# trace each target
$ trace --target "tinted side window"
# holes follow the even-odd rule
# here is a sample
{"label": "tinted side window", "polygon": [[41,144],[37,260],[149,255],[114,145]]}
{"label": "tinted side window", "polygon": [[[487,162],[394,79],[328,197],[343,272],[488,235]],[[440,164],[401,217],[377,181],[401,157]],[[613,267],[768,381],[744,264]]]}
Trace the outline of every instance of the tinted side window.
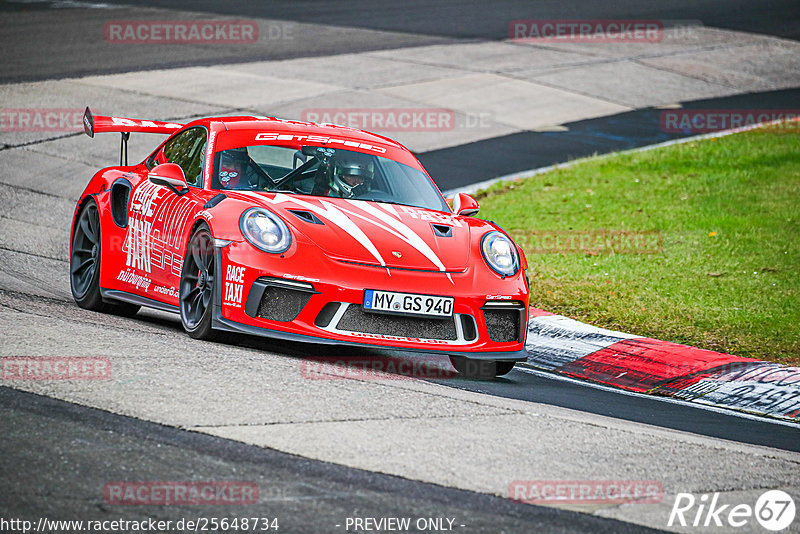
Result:
{"label": "tinted side window", "polygon": [[168,142],[164,147],[164,153],[168,161],[179,165],[183,170],[188,184],[198,187],[202,187],[202,175],[206,141],[206,133],[204,128],[192,128],[180,134]]}

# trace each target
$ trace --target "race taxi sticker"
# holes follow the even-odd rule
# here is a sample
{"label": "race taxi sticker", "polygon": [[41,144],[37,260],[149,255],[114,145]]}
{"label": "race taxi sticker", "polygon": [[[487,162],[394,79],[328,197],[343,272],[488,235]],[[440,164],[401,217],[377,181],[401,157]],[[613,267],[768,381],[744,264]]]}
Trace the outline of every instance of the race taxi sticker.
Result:
{"label": "race taxi sticker", "polygon": [[246,270],[245,266],[229,265],[226,268],[223,304],[236,307],[241,307],[242,305],[244,279]]}

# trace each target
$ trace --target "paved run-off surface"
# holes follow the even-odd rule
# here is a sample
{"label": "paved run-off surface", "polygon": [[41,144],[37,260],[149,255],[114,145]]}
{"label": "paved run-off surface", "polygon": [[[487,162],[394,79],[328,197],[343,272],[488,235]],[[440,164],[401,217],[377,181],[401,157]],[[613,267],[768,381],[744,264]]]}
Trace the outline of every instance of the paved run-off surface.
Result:
{"label": "paved run-off surface", "polygon": [[28,266],[33,276],[57,281],[52,290],[61,296],[38,297],[5,290],[2,295],[0,344],[3,356],[107,356],[113,368],[111,380],[72,382],[13,382],[13,387],[120,414],[350,466],[506,497],[509,483],[516,480],[658,480],[664,485],[666,496],[661,504],[608,507],[594,513],[663,528],[676,493],[720,491],[725,501],[752,501],[766,488],[800,489],[799,454],[724,441],[543,405],[486,396],[415,380],[310,380],[303,370],[304,359],[251,340],[242,346],[197,342],[183,335],[176,320],[144,312],[135,319],[123,319],[79,310],[65,296],[63,263],[36,259]]}

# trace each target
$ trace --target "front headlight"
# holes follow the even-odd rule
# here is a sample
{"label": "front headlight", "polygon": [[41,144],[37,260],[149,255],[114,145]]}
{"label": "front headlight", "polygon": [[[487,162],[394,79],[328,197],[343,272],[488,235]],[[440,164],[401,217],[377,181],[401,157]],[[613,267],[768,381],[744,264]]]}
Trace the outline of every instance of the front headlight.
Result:
{"label": "front headlight", "polygon": [[519,268],[519,258],[514,243],[503,233],[496,231],[491,231],[484,235],[481,242],[481,248],[483,256],[487,264],[497,273],[503,276],[510,276],[515,275]]}
{"label": "front headlight", "polygon": [[263,251],[271,253],[281,253],[286,251],[291,243],[291,236],[288,227],[280,218],[267,209],[256,207],[247,210],[240,216],[240,228],[243,235],[252,245]]}

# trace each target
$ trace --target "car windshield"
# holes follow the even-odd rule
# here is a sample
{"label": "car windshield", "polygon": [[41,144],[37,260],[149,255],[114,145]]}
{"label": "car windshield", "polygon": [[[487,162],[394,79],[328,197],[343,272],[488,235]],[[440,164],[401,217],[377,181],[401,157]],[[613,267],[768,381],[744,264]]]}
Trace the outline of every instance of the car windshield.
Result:
{"label": "car windshield", "polygon": [[384,157],[353,151],[313,146],[303,146],[301,150],[287,147],[266,145],[256,145],[219,151],[215,156],[212,188],[222,190],[236,190],[282,192],[297,194],[366,200],[407,205],[442,211],[449,211],[448,207],[426,174],[419,170]]}

